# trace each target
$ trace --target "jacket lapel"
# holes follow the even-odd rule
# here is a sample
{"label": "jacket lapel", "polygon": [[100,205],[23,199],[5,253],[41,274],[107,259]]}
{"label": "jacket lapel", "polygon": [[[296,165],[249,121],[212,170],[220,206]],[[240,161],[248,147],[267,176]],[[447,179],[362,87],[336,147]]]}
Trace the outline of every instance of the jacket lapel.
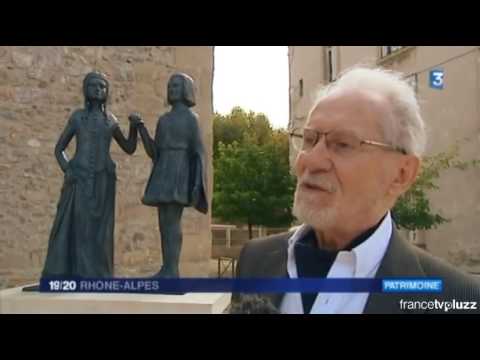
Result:
{"label": "jacket lapel", "polygon": [[[265,278],[285,278],[288,276],[287,269],[287,258],[288,240],[293,233],[288,233],[282,240],[279,247],[267,255],[264,262],[262,269],[262,276]],[[277,308],[279,308],[284,295],[284,293],[267,293],[263,295],[268,298]]]}
{"label": "jacket lapel", "polygon": [[[376,278],[403,277],[425,277],[426,275],[421,266],[413,247],[403,239],[394,226],[388,247],[376,275]],[[406,293],[372,293],[369,297],[364,312],[366,314],[402,314],[409,313],[408,309],[400,309],[400,299],[417,300],[421,300],[421,295]],[[288,233],[282,240],[277,248],[266,256],[262,268],[261,276],[265,278],[284,278],[288,277],[287,268],[287,258],[288,240],[293,233]],[[279,309],[284,293],[269,293],[264,295]]]}
{"label": "jacket lapel", "polygon": [[[401,237],[394,225],[391,239],[383,259],[377,272],[376,278],[403,277],[425,277],[426,275],[420,264],[412,246]],[[419,295],[407,293],[372,293],[369,297],[364,312],[366,314],[378,313],[385,314],[402,314],[410,312],[407,309],[401,310],[399,304],[401,299],[415,300]]]}

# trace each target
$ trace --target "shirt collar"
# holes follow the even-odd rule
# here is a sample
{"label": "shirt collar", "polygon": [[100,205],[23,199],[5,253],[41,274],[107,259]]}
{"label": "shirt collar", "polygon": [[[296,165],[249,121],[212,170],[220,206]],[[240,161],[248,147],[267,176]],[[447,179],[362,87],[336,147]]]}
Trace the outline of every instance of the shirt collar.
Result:
{"label": "shirt collar", "polygon": [[[354,277],[373,277],[376,270],[383,258],[390,240],[393,229],[391,215],[389,210],[380,224],[371,236],[350,251],[341,251],[338,253],[353,253],[355,260],[355,266]],[[288,241],[288,252],[287,269],[291,277],[297,277],[297,273],[295,264],[294,249],[295,243],[304,236],[311,230],[311,226],[302,223],[294,232]]]}
{"label": "shirt collar", "polygon": [[384,218],[380,225],[370,237],[352,250],[355,255],[355,277],[373,277],[372,271],[377,269],[384,256],[392,234],[393,229],[391,215],[389,211]]}

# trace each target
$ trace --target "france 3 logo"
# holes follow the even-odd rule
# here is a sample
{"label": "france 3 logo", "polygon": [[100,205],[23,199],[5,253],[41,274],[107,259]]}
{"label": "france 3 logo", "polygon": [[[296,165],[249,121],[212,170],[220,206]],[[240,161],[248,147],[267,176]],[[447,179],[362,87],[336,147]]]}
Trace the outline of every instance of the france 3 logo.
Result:
{"label": "france 3 logo", "polygon": [[440,90],[444,89],[444,70],[440,68],[438,68],[430,70],[429,81],[430,87],[434,89]]}

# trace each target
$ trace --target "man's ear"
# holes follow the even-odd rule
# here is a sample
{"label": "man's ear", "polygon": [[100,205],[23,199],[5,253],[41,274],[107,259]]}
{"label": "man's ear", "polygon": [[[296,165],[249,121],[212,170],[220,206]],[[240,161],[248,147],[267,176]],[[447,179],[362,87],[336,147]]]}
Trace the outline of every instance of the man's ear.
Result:
{"label": "man's ear", "polygon": [[396,175],[391,184],[390,191],[393,195],[399,196],[406,192],[414,183],[421,169],[421,160],[417,157],[413,155],[399,155],[397,170]]}

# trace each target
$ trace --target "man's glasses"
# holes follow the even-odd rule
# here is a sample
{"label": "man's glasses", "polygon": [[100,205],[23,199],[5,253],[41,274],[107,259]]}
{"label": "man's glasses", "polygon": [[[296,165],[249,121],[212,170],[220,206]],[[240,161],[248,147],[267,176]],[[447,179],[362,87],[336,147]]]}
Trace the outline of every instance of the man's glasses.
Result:
{"label": "man's glasses", "polygon": [[348,156],[357,152],[363,144],[382,147],[386,149],[400,152],[406,154],[405,149],[397,148],[389,144],[370,140],[360,139],[353,131],[345,130],[335,130],[327,132],[322,132],[309,128],[297,128],[289,132],[294,148],[298,151],[304,151],[308,152],[312,150],[322,137],[324,137],[326,148],[333,153],[340,156]]}

